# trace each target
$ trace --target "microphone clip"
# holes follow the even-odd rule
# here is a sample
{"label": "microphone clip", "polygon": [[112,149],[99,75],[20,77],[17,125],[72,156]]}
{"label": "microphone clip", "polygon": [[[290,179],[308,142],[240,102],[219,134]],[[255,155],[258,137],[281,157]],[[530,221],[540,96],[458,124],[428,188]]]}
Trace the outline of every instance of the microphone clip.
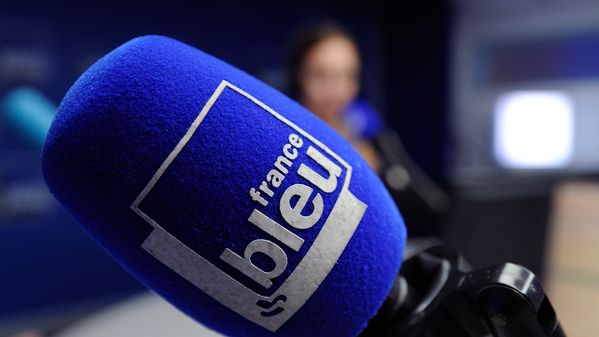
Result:
{"label": "microphone clip", "polygon": [[360,336],[409,337],[461,336],[468,337],[565,337],[553,308],[541,285],[540,280],[527,268],[511,263],[505,263],[492,267],[473,270],[462,256],[454,249],[435,240],[411,240],[408,244],[401,270],[385,302]]}

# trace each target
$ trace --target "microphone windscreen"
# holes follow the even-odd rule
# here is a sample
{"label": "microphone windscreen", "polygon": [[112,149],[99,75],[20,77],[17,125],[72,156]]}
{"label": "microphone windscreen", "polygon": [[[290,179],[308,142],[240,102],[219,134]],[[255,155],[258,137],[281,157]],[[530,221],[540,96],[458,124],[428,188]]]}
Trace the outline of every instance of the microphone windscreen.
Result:
{"label": "microphone windscreen", "polygon": [[379,179],[347,141],[297,103],[249,75],[201,51],[170,38],[147,36],[131,40],[99,60],[76,81],[61,103],[43,148],[43,172],[50,190],[75,219],[116,259],[148,286],[196,320],[217,331],[234,336],[354,336],[360,333],[382,304],[398,272],[406,237],[403,219]]}

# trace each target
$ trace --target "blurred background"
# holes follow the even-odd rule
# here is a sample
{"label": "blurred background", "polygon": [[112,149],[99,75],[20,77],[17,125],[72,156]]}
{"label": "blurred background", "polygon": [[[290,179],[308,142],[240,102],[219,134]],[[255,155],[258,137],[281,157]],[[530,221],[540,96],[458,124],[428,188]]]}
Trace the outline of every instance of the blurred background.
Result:
{"label": "blurred background", "polygon": [[[359,87],[340,115],[344,124],[376,153],[378,172],[396,200],[405,217],[411,237],[436,236],[460,250],[475,268],[509,261],[522,264],[540,276],[568,336],[596,336],[599,323],[599,217],[599,2],[588,0],[481,0],[425,1],[405,3],[377,1],[220,1],[208,2],[179,0],[47,2],[23,1],[2,1],[0,14],[0,336],[9,336],[31,328],[57,337],[91,315],[132,300],[149,309],[145,289],[96,245],[50,196],[41,177],[40,150],[49,124],[64,93],[83,71],[104,54],[133,37],[146,34],[162,34],[184,41],[232,64],[285,92],[290,88],[289,51],[301,32],[324,21],[342,27],[360,51]],[[161,315],[160,308],[140,316]],[[77,330],[72,336],[93,336]],[[297,99],[310,105],[305,94]]]}

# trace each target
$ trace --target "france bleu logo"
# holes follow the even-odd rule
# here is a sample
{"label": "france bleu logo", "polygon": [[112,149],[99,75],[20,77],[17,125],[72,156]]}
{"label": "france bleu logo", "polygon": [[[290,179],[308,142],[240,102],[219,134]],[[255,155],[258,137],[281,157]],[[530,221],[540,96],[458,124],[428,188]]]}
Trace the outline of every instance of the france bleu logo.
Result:
{"label": "france bleu logo", "polygon": [[[141,246],[144,250],[193,285],[236,313],[271,331],[276,331],[303,306],[314,293],[335,265],[361,221],[367,206],[349,191],[352,168],[346,161],[320,141],[245,91],[223,80],[208,100],[184,135],[129,207],[154,228]],[[285,128],[286,139],[276,150],[277,156],[257,181],[247,182],[247,188],[243,191],[254,208],[250,213],[240,215],[248,226],[254,226],[263,235],[259,238],[253,238],[236,247],[224,247],[214,256],[202,256],[170,231],[142,202],[151,196],[155,187],[195,133],[201,133],[204,119],[218,103],[222,94],[233,95],[256,108],[263,114]],[[308,241],[301,233],[318,230],[316,237]],[[255,263],[258,256],[269,261],[267,265]],[[300,255],[291,259],[291,254]]]}

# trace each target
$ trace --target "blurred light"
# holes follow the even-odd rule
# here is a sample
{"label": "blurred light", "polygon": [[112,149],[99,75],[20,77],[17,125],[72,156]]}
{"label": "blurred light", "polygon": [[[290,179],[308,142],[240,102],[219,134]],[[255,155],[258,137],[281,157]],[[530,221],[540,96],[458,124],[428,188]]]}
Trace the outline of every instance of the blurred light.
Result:
{"label": "blurred light", "polygon": [[573,152],[574,124],[574,108],[570,98],[566,93],[555,91],[515,91],[501,95],[498,99],[495,106],[494,144],[495,156],[500,165],[507,168],[528,169],[545,169],[560,168],[568,166],[571,160]]}
{"label": "blurred light", "polygon": [[25,86],[17,88],[8,93],[0,102],[0,113],[3,113],[7,120],[12,125],[24,136],[28,138],[35,144],[41,148],[44,142],[52,121],[57,109],[55,105],[37,89]]}

